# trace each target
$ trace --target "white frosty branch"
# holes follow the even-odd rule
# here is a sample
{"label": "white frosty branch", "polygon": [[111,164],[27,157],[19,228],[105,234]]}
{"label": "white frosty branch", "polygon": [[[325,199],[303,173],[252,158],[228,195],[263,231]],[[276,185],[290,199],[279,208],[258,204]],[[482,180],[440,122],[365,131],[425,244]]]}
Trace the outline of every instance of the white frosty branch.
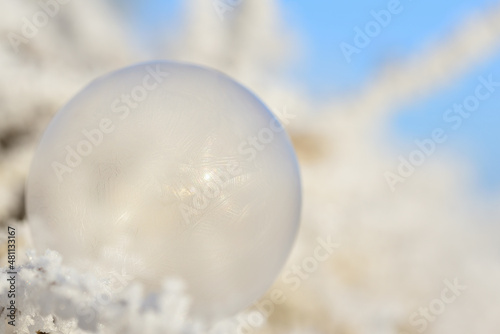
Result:
{"label": "white frosty branch", "polygon": [[52,333],[58,331],[66,333],[202,333],[201,323],[188,319],[189,299],[185,296],[183,283],[176,280],[167,280],[163,283],[161,291],[155,294],[145,295],[140,284],[131,282],[125,273],[109,273],[104,280],[88,274],[83,274],[62,265],[60,255],[53,251],[47,251],[43,256],[36,256],[34,252],[28,253],[28,264],[16,268],[15,283],[15,328],[8,324],[10,312],[7,306],[12,298],[7,297],[10,288],[8,268],[0,268],[0,332],[33,333],[39,331]]}

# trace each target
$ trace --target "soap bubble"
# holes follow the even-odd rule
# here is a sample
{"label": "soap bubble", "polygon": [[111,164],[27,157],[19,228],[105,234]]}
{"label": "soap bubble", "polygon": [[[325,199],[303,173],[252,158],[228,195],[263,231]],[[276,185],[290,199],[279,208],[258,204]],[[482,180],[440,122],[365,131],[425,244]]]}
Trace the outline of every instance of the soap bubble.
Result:
{"label": "soap bubble", "polygon": [[133,280],[140,281],[151,291],[160,289],[164,277],[177,277],[186,281],[187,291],[193,298],[192,312],[204,319],[219,319],[242,310],[265,293],[277,276],[289,253],[298,229],[301,201],[299,172],[295,154],[283,127],[265,106],[249,91],[221,73],[195,66],[170,62],[153,62],[130,66],[97,79],[72,99],[53,119],[42,138],[34,157],[27,186],[27,206],[36,248],[42,252],[48,247],[61,253],[65,263],[80,269],[103,273],[120,273],[126,282]]}

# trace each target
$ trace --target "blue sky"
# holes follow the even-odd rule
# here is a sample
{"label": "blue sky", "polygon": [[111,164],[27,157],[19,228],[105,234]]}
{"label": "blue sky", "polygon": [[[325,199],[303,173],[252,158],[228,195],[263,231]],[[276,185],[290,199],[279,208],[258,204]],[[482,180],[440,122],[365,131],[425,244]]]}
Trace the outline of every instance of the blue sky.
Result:
{"label": "blue sky", "polygon": [[360,85],[381,66],[396,58],[405,58],[451,30],[466,16],[495,2],[483,0],[444,0],[439,1],[423,0],[399,0],[401,12],[393,16],[389,25],[382,30],[360,54],[353,56],[351,62],[347,63],[339,47],[342,42],[352,43],[355,35],[354,27],[358,26],[362,28],[369,21],[373,20],[370,12],[387,9],[389,1],[385,0],[356,1],[352,2],[281,0],[288,12],[287,16],[294,26],[298,26],[308,39],[311,59],[303,69],[302,75],[306,77],[315,91],[327,93],[349,91]]}
{"label": "blue sky", "polygon": [[464,120],[461,127],[455,131],[450,129],[449,125],[443,121],[443,115],[454,103],[462,103],[465,98],[473,93],[479,82],[478,77],[487,77],[491,74],[500,83],[500,57],[498,56],[472,70],[459,80],[444,90],[436,93],[417,103],[402,109],[393,122],[393,130],[398,138],[402,139],[398,146],[400,152],[410,152],[413,147],[413,140],[427,138],[434,128],[440,127],[449,129],[450,138],[446,144],[445,150],[450,151],[456,155],[465,157],[471,161],[476,169],[475,182],[479,189],[487,191],[498,191],[500,187],[500,115],[499,111],[500,103],[500,89],[492,94],[490,98],[481,103],[476,111],[471,114],[470,118]]}
{"label": "blue sky", "polygon": [[[310,93],[320,98],[354,91],[376,73],[377,69],[395,59],[404,59],[451,32],[463,19],[496,3],[491,0],[400,0],[400,12],[392,15],[390,23],[358,54],[354,54],[349,64],[340,49],[341,42],[353,44],[355,26],[362,27],[373,18],[371,12],[387,9],[391,1],[384,0],[358,1],[319,1],[281,0],[288,24],[301,33],[307,52],[292,74],[308,86]],[[477,171],[475,180],[479,189],[487,191],[500,190],[500,156],[499,133],[500,117],[498,110],[500,104],[500,91],[481,105],[478,111],[457,131],[453,132],[445,148],[470,160]],[[414,139],[426,137],[433,129],[442,125],[442,116],[445,110],[456,102],[460,102],[475,89],[478,75],[492,74],[500,79],[500,56],[472,70],[452,85],[415,104],[403,108],[394,119],[391,130],[395,139],[394,147],[397,154],[407,154],[411,151]],[[163,27],[174,24],[180,9],[180,0],[148,0],[141,2],[133,2],[129,10],[134,12],[134,23],[151,38]]]}

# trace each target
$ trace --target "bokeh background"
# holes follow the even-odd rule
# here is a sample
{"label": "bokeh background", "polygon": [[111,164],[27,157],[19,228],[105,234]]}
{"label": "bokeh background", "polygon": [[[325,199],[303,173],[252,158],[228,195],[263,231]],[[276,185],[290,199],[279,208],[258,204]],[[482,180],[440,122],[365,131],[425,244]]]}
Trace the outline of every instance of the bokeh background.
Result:
{"label": "bokeh background", "polygon": [[[223,71],[254,91],[277,115],[292,114],[286,126],[298,154],[303,180],[302,225],[295,247],[284,272],[302,264],[314,251],[318,237],[333,239],[340,247],[306,274],[295,291],[280,277],[273,286],[287,292],[285,302],[275,306],[264,325],[252,330],[258,333],[497,333],[500,326],[500,207],[500,113],[500,31],[500,2],[484,0],[434,1],[427,0],[375,1],[224,0],[62,1],[58,12],[28,37],[23,34],[23,26],[42,8],[39,2],[24,0],[2,0],[0,10],[0,243],[5,241],[6,225],[18,225],[21,246],[29,249],[31,237],[25,215],[24,185],[37,140],[56,111],[95,77],[139,61],[166,59],[197,63]],[[433,144],[433,150],[403,177],[397,177],[401,162],[420,155],[417,142],[428,142],[436,129],[442,129],[448,140]],[[460,127],[446,119],[455,104],[472,103],[477,86],[486,80],[493,83],[482,88],[489,96],[460,116]],[[455,300],[426,318],[420,310],[438,305],[447,282],[457,281],[465,288]],[[6,247],[1,247],[0,256],[5,257]]]}

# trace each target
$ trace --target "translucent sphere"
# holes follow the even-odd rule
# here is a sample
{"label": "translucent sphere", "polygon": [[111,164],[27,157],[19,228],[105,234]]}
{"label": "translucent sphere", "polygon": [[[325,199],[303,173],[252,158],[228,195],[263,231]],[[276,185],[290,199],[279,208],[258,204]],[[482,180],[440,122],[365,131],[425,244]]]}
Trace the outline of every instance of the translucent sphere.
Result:
{"label": "translucent sphere", "polygon": [[202,67],[170,62],[153,62],[131,66],[104,76],[94,81],[62,108],[49,125],[35,153],[27,186],[27,208],[36,248],[41,251],[49,248],[60,252],[66,264],[82,269],[122,275],[126,283],[131,279],[143,282],[151,291],[158,289],[164,277],[179,277],[185,281],[195,315],[214,320],[238,312],[263,295],[278,275],[290,251],[298,228],[301,203],[299,172],[294,151],[283,127],[268,109],[249,91],[225,75]]}

